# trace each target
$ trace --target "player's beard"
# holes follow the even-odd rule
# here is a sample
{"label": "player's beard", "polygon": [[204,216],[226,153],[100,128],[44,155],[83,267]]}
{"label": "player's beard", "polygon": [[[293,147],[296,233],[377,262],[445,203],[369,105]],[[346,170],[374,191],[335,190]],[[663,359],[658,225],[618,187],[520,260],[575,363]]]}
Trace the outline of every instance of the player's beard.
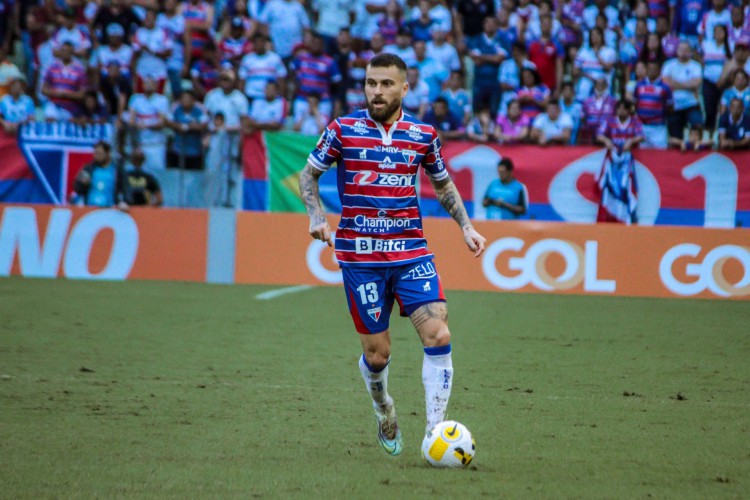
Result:
{"label": "player's beard", "polygon": [[[375,98],[372,100],[367,100],[367,108],[370,116],[374,121],[383,122],[389,119],[401,106],[401,101],[398,99],[394,99],[393,101],[389,102],[383,98]],[[384,107],[379,109],[374,107],[374,103],[386,103]]]}

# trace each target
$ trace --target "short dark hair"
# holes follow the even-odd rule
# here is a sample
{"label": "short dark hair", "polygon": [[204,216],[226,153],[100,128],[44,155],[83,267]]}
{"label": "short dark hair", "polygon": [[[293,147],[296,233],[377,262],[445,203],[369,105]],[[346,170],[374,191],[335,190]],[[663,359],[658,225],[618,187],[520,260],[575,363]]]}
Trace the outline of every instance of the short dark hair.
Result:
{"label": "short dark hair", "polygon": [[625,98],[621,98],[623,99],[618,100],[616,105],[616,109],[622,106],[629,110],[627,111],[632,111],[633,107],[632,103],[629,99]]}
{"label": "short dark hair", "polygon": [[439,96],[434,100],[433,105],[436,104],[440,103],[446,105],[446,107],[448,106],[448,102],[446,98],[442,96]]}
{"label": "short dark hair", "polygon": [[401,72],[405,74],[407,71],[407,66],[405,62],[398,56],[394,54],[386,53],[382,53],[373,57],[368,64],[368,66],[373,67],[381,67],[385,68],[394,66]]}
{"label": "short dark hair", "polygon": [[94,146],[94,148],[101,148],[105,150],[105,152],[110,153],[111,151],[111,146],[108,142],[104,141],[98,141]]}
{"label": "short dark hair", "polygon": [[498,167],[502,166],[506,167],[509,171],[513,171],[514,167],[513,161],[510,158],[506,157],[502,157],[498,163]]}

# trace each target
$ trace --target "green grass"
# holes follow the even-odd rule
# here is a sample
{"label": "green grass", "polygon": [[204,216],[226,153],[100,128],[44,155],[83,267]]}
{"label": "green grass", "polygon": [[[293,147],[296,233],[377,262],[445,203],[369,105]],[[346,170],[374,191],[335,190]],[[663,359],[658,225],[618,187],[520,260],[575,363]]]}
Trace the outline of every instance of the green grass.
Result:
{"label": "green grass", "polygon": [[424,425],[420,343],[407,320],[394,318],[390,387],[397,404],[406,447],[402,456],[392,460],[376,447],[374,418],[356,363],[360,347],[339,288],[318,288],[268,301],[254,299],[265,287],[143,282],[111,283],[0,279],[0,498],[140,497],[201,498],[377,498],[476,498],[750,498],[750,306],[739,302],[605,298],[454,292],[448,294],[456,374],[449,416],[466,424],[477,439],[477,456],[469,471],[450,471],[430,469],[418,454]]}

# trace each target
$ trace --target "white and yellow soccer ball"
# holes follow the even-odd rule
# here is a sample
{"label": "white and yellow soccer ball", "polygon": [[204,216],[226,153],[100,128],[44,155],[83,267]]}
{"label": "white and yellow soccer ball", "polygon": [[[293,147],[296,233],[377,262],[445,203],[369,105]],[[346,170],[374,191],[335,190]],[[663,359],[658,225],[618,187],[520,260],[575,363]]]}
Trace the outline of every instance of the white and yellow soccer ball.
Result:
{"label": "white and yellow soccer ball", "polygon": [[422,442],[422,455],[430,465],[440,468],[463,468],[468,466],[473,460],[476,448],[474,439],[468,429],[462,424],[455,421],[443,421],[428,431]]}

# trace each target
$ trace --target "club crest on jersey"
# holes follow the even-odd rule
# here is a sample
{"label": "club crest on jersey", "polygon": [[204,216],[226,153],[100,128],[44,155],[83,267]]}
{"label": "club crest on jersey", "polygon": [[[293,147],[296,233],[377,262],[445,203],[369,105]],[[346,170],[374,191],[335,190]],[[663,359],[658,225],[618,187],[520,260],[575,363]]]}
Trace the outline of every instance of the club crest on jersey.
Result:
{"label": "club crest on jersey", "polygon": [[365,135],[369,132],[368,128],[366,124],[363,120],[358,120],[352,125],[351,126],[352,131],[360,135]]}
{"label": "club crest on jersey", "polygon": [[412,150],[406,149],[408,150],[402,150],[401,152],[407,165],[411,166],[413,161],[416,157],[416,152]]}
{"label": "club crest on jersey", "polygon": [[384,160],[379,165],[380,168],[386,170],[396,169],[396,164],[391,160],[389,156],[386,156]]}
{"label": "club crest on jersey", "polygon": [[409,128],[407,132],[407,134],[412,140],[417,141],[422,139],[422,129],[416,125],[412,124]]}
{"label": "club crest on jersey", "polygon": [[375,307],[377,308],[368,309],[367,312],[370,317],[376,322],[379,321],[379,318],[381,314],[381,307]]}
{"label": "club crest on jersey", "polygon": [[359,153],[359,158],[360,160],[364,160],[367,159],[367,151],[366,149],[362,149]]}

